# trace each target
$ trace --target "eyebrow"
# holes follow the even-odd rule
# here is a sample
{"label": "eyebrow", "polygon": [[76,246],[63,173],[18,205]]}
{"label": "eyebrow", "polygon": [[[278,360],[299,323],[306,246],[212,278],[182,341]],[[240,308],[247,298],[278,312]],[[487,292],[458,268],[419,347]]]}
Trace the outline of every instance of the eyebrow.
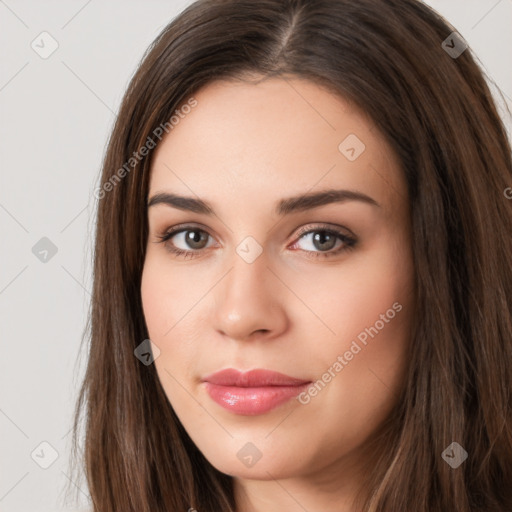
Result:
{"label": "eyebrow", "polygon": [[[333,203],[344,203],[350,201],[359,201],[380,208],[380,204],[369,196],[360,192],[352,190],[343,190],[329,189],[320,192],[308,193],[283,199],[278,202],[275,209],[276,215],[283,216],[296,212],[308,210]],[[147,204],[147,208],[160,204],[164,204],[178,209],[206,215],[214,215],[214,208],[207,202],[200,199],[189,197],[185,197],[165,192],[154,194]]]}

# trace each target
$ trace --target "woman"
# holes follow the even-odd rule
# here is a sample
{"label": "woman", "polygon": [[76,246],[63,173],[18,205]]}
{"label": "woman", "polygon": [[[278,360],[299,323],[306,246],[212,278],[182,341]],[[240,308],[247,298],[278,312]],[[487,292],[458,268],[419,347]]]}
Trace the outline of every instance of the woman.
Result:
{"label": "woman", "polygon": [[75,414],[75,444],[80,416],[85,413],[85,469],[95,511],[276,511],[512,511],[512,302],[512,205],[505,191],[512,185],[511,148],[486,83],[464,40],[436,13],[417,0],[262,0],[198,0],[169,24],[151,46],[127,89],[109,144],[99,190],[89,362]]}

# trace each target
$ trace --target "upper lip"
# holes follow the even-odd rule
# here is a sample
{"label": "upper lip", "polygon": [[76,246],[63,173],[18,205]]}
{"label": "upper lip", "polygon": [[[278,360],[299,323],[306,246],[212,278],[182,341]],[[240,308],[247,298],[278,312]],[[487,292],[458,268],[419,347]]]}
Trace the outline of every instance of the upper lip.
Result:
{"label": "upper lip", "polygon": [[309,383],[311,381],[293,377],[274,371],[263,369],[256,369],[245,372],[230,368],[213,373],[201,379],[212,384],[227,386],[244,387],[279,386],[297,386]]}

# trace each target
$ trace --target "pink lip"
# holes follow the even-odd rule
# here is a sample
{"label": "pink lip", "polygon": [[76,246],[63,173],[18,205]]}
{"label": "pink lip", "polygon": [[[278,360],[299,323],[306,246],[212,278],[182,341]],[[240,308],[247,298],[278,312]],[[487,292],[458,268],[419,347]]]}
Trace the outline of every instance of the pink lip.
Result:
{"label": "pink lip", "polygon": [[267,412],[301,393],[311,382],[306,380],[292,377],[273,371],[258,369],[243,373],[235,369],[226,369],[202,378],[209,396],[217,403],[226,409],[237,414],[248,415],[257,415]]}

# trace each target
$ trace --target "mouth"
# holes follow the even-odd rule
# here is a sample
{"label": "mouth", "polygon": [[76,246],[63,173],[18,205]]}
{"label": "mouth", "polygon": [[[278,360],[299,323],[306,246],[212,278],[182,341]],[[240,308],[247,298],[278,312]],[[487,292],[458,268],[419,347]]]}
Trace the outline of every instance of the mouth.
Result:
{"label": "mouth", "polygon": [[310,385],[312,381],[293,377],[277,372],[261,369],[252,370],[244,373],[234,369],[226,369],[207,376],[202,379],[205,389],[212,400],[232,413],[243,415],[256,415],[263,414],[273,409],[295,397],[303,391]]}

